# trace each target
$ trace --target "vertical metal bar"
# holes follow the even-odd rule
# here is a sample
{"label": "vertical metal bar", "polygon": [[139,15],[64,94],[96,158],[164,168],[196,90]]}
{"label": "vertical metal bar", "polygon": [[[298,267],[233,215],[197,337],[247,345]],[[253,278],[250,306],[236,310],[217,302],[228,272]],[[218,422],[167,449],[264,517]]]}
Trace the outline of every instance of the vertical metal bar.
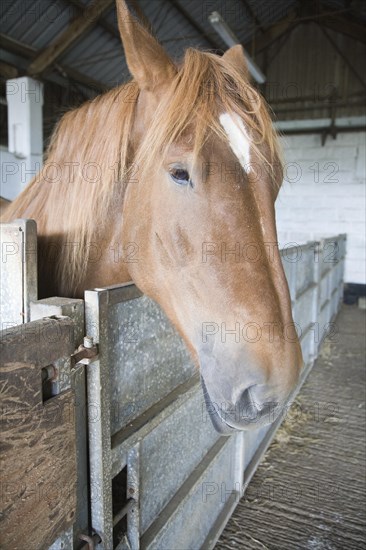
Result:
{"label": "vertical metal bar", "polygon": [[110,386],[107,350],[108,342],[107,319],[108,304],[107,303],[107,291],[86,291],[85,296],[85,310],[86,330],[88,335],[93,337],[95,342],[100,344],[100,358],[87,368],[88,419],[90,478],[91,517],[92,529],[101,536],[102,542],[96,547],[105,550],[113,549],[112,481],[111,476],[110,390]]}
{"label": "vertical metal bar", "polygon": [[237,487],[240,494],[241,495],[243,491],[244,481],[244,455],[245,449],[244,447],[245,443],[244,436],[244,432],[240,432],[234,436],[236,438],[235,445],[235,464],[234,482],[234,486]]}
{"label": "vertical metal bar", "polygon": [[340,300],[343,300],[343,292],[344,282],[345,262],[346,257],[347,239],[347,235],[345,234],[343,235],[342,236],[342,259],[340,273],[340,277],[339,284],[341,288],[341,291]]}
{"label": "vertical metal bar", "polygon": [[74,545],[76,546],[80,534],[89,532],[89,504],[90,500],[88,472],[88,448],[87,435],[88,431],[87,420],[86,387],[86,378],[85,365],[80,365],[72,372],[71,382],[75,395],[75,418],[77,439],[76,443],[77,465],[77,508],[74,529]]}
{"label": "vertical metal bar", "polygon": [[109,549],[113,548],[112,491],[111,473],[110,440],[109,393],[103,385],[103,367],[100,360],[93,363],[88,369],[87,376],[88,400],[88,421],[89,443],[90,477],[91,521],[93,530],[99,534],[103,541],[97,548]]}
{"label": "vertical metal bar", "polygon": [[128,497],[134,499],[136,503],[129,511],[127,517],[127,535],[131,550],[139,550],[140,546],[140,508],[139,504],[140,496],[140,442],[128,452],[127,459],[127,489]]}
{"label": "vertical metal bar", "polygon": [[310,354],[310,359],[314,361],[318,354],[319,338],[318,336],[320,327],[317,327],[316,323],[318,323],[320,310],[320,295],[321,273],[321,268],[320,259],[322,256],[321,250],[321,246],[320,242],[314,242],[314,249],[313,260],[314,264],[313,273],[314,282],[316,285],[316,289],[313,295],[313,302],[312,321],[314,326],[313,337]]}

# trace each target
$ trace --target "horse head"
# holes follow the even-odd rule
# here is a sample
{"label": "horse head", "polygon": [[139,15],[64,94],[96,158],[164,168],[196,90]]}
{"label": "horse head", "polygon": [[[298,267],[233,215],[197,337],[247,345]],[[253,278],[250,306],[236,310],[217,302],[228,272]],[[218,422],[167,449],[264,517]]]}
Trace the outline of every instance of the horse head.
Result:
{"label": "horse head", "polygon": [[200,369],[206,404],[216,428],[223,433],[260,426],[272,422],[285,406],[289,395],[296,385],[302,364],[301,348],[293,324],[289,291],[277,244],[274,203],[282,180],[278,143],[264,101],[250,83],[242,46],[231,47],[222,57],[189,49],[181,65],[175,66],[158,42],[131,16],[123,2],[118,2],[118,20],[128,66],[138,86],[139,91],[132,139],[136,178],[128,184],[123,211],[123,238],[139,245],[139,262],[130,265],[130,275],[140,289],[159,303],[183,336]]}

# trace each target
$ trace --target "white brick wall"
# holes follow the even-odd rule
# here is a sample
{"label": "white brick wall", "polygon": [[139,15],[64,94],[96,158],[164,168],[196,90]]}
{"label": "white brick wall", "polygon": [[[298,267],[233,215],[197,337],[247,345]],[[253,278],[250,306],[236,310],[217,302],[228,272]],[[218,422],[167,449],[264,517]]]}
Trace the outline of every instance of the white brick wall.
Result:
{"label": "white brick wall", "polygon": [[335,140],[328,136],[325,146],[322,148],[320,135],[296,135],[282,138],[287,168],[285,172],[285,180],[276,203],[277,221],[280,245],[290,241],[302,242],[323,236],[328,236],[340,233],[348,233],[345,282],[366,284],[365,266],[366,262],[365,249],[365,179],[366,133],[360,132],[339,134]]}

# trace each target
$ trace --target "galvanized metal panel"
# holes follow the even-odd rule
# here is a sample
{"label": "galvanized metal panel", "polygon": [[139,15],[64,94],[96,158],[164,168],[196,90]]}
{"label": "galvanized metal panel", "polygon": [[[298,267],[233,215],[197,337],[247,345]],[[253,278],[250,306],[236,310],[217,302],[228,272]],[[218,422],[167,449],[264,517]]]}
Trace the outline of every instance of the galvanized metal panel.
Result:
{"label": "galvanized metal panel", "polygon": [[319,290],[319,303],[321,309],[329,298],[330,294],[330,282],[331,272],[329,271],[324,274],[323,274],[319,284],[320,285]]}
{"label": "galvanized metal panel", "polygon": [[296,295],[296,261],[294,261],[293,256],[290,249],[285,251],[281,251],[281,255],[282,263],[288,284],[290,293],[291,301],[294,302]]}
{"label": "galvanized metal panel", "polygon": [[[211,548],[233,507],[242,487],[242,473],[245,468],[244,483],[251,477],[254,467],[278,425],[221,439],[211,426],[194,369],[182,342],[156,304],[141,295],[134,285],[117,286],[88,292],[85,297],[87,331],[99,344],[100,358],[88,368],[89,443],[90,455],[92,526],[102,537],[103,541],[99,547],[108,550],[113,547],[112,478],[127,465],[128,488],[133,488],[133,505],[128,511],[127,532],[117,548],[177,548],[177,541],[185,548]],[[301,340],[306,367],[302,376],[303,380],[317,352],[314,322],[328,324],[338,307],[342,291],[345,245],[344,235],[336,238],[297,247],[282,256],[294,304],[295,318],[305,328]],[[68,313],[79,318],[78,308],[73,310],[73,300],[54,299],[33,305],[33,315]],[[337,257],[326,263],[327,244],[336,241]],[[63,538],[55,542],[54,548],[67,544],[69,533],[64,533]],[[71,383],[82,393],[83,380],[83,376]],[[83,420],[78,416],[79,431],[83,432]],[[60,363],[60,369],[67,369],[66,365]],[[79,468],[79,482],[83,478]]]}
{"label": "galvanized metal panel", "polygon": [[110,366],[110,373],[113,384],[111,388],[111,425],[112,435],[169,393],[176,387],[191,377],[195,371],[192,361],[183,342],[162,311],[155,303],[146,297],[136,300],[115,304],[108,309],[108,362]]}
{"label": "galvanized metal panel", "polygon": [[315,300],[317,290],[316,289],[316,285],[311,285],[308,289],[299,296],[295,304],[294,311],[294,321],[298,327],[300,332],[299,336],[306,331],[311,324],[315,321],[314,316],[314,309],[313,305]]}
{"label": "galvanized metal panel", "polygon": [[207,414],[201,389],[199,386],[194,396],[164,421],[141,442],[140,458],[141,462],[140,468],[141,480],[140,494],[141,502],[140,508],[141,514],[141,533],[145,532],[152,522],[159,514],[162,509],[169,501],[185,480],[203,458],[219,437],[218,433],[215,431]]}
{"label": "galvanized metal panel", "polygon": [[[266,434],[268,432],[269,426],[265,426],[253,431],[244,432],[244,446],[243,444],[244,452],[244,456],[243,473],[250,463],[255,453]],[[247,484],[246,480],[244,475],[244,484]]]}
{"label": "galvanized metal panel", "polygon": [[320,260],[321,264],[321,275],[325,274],[328,270],[332,268],[339,262],[343,255],[343,235],[338,238],[329,238],[321,240],[321,256]]}
{"label": "galvanized metal panel", "polygon": [[142,441],[145,437],[177,409],[184,405],[197,391],[197,389],[200,385],[198,374],[187,381],[187,382],[179,386],[165,398],[148,410],[135,420],[128,424],[126,428],[115,434],[112,438],[112,477],[118,474],[126,463],[126,456],[130,448],[137,443]]}
{"label": "galvanized metal panel", "polygon": [[241,488],[235,475],[236,468],[235,437],[221,439],[217,443],[218,450],[215,449],[212,457],[209,452],[207,458],[209,465],[181,499],[178,507],[173,507],[172,513],[167,517],[163,519],[161,527],[157,532],[147,532],[141,541],[141,548],[150,550],[173,549],[195,550],[202,547],[211,528],[219,514],[232,494],[238,499]]}
{"label": "galvanized metal panel", "polygon": [[0,278],[1,276],[0,295],[1,329],[30,321],[30,302],[37,299],[37,245],[36,224],[35,220],[16,220],[12,222],[0,225],[1,257]]}
{"label": "galvanized metal panel", "polygon": [[[111,480],[127,465],[135,487],[134,498],[137,504],[128,512],[127,533],[117,548],[162,548],[177,547],[177,541],[185,548],[210,548],[236,502],[216,502],[212,509],[208,504],[204,506],[199,491],[207,483],[242,486],[242,469],[249,471],[245,480],[252,475],[253,468],[279,423],[250,433],[233,436],[222,446],[214,429],[201,418],[203,402],[200,388],[191,376],[193,371],[184,370],[179,339],[157,306],[134,290],[133,285],[86,293],[87,331],[100,343],[100,360],[89,374],[89,397],[99,414],[89,424],[91,452],[91,482],[97,484],[99,500],[95,502],[92,494],[92,525],[103,537],[101,548],[107,549],[112,542],[113,520],[111,505]],[[313,242],[282,256],[294,302],[295,320],[299,321],[302,329],[301,342],[306,367],[302,376],[302,382],[317,352],[318,346],[315,325],[320,310],[324,323],[328,323],[338,303],[338,289],[329,295],[330,284],[334,286],[341,276],[337,262],[329,264],[320,281],[322,247]],[[320,284],[326,285],[325,308],[318,307],[321,297]],[[171,364],[178,366],[173,371],[165,370]],[[213,474],[215,463],[220,463],[217,473]],[[161,381],[160,372],[165,372],[166,379]],[[224,448],[231,449],[224,458]],[[141,400],[140,392],[148,397]],[[157,348],[164,346],[164,354]],[[189,359],[183,351],[184,361]]]}
{"label": "galvanized metal panel", "polygon": [[302,333],[301,338],[301,345],[303,357],[304,364],[307,365],[311,363],[315,359],[315,355],[314,350],[319,342],[322,333],[321,331],[319,337],[319,328],[316,323],[312,323],[307,330]]}
{"label": "galvanized metal panel", "polygon": [[314,267],[315,257],[315,251],[313,245],[303,245],[299,250],[299,258],[296,264],[296,293],[298,297],[311,285],[315,282],[315,271]]}

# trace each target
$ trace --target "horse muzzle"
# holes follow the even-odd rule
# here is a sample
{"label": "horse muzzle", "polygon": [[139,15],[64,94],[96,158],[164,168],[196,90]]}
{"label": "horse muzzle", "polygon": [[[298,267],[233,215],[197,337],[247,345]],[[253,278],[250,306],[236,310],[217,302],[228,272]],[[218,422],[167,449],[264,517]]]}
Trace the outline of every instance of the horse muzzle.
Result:
{"label": "horse muzzle", "polygon": [[262,400],[259,395],[260,391],[255,385],[251,386],[242,392],[235,403],[227,400],[218,399],[211,396],[208,390],[203,376],[201,376],[201,381],[205,402],[207,412],[216,431],[223,435],[230,435],[238,431],[243,431],[254,430],[273,423],[280,415],[286,411],[287,403],[281,404],[275,400]]}

